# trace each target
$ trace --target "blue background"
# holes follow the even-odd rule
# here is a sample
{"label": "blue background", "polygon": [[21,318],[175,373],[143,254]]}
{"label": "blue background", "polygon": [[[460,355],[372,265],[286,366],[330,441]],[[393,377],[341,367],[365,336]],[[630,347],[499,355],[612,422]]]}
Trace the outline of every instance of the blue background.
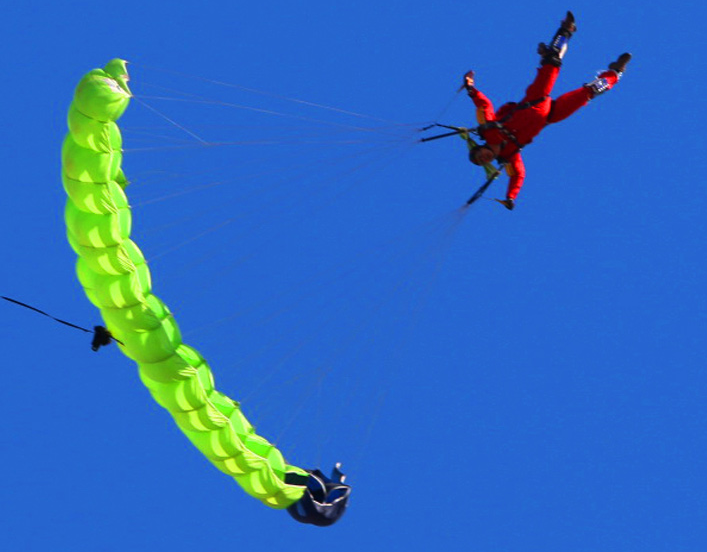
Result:
{"label": "blue background", "polygon": [[[134,209],[134,235],[152,265],[155,292],[173,307],[186,339],[210,360],[219,389],[239,400],[262,434],[276,442],[292,462],[308,468],[343,461],[354,489],[347,516],[329,530],[306,527],[256,502],[202,458],[140,384],[134,364],[112,347],[93,354],[87,336],[6,302],[0,306],[5,373],[0,389],[3,550],[274,549],[548,551],[701,550],[705,545],[705,270],[703,173],[704,68],[701,3],[580,2],[572,6],[579,24],[555,92],[572,90],[627,49],[635,56],[620,85],[559,126],[548,128],[524,153],[528,177],[514,213],[486,200],[462,214],[455,210],[483,180],[456,138],[416,145],[414,128],[437,117],[450,124],[472,124],[472,104],[455,90],[465,70],[475,68],[478,86],[498,104],[519,98],[534,73],[536,43],[549,40],[568,6],[562,3],[374,2],[317,2],[122,2],[16,3],[3,11],[3,261],[0,292],[87,327],[100,322],[72,273],[74,257],[64,238],[60,148],[73,88],[84,73],[117,57],[129,59],[135,100],[123,120],[129,192]],[[181,97],[175,91],[297,116],[266,115],[242,108],[157,100],[157,96]],[[215,84],[210,79],[403,123],[396,125]],[[240,141],[239,145],[199,148],[196,137],[211,142]],[[490,190],[489,198],[502,196],[503,181]]]}

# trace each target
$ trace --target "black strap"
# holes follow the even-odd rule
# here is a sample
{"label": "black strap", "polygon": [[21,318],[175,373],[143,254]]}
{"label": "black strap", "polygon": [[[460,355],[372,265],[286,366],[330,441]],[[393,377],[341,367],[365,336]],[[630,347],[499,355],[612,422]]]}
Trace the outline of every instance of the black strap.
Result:
{"label": "black strap", "polygon": [[94,326],[94,330],[90,330],[77,325],[55,317],[37,308],[20,301],[4,296],[0,296],[0,298],[31,310],[48,317],[64,325],[80,330],[84,332],[93,334],[92,346],[92,350],[96,351],[102,346],[110,344],[113,340],[123,345],[123,343],[111,335],[109,331],[104,326]]}
{"label": "black strap", "polygon": [[29,309],[48,317],[60,323],[68,326],[74,328],[81,330],[87,333],[93,333],[91,330],[84,328],[63,320],[57,318],[39,309],[17,300],[4,296],[0,296],[4,300],[11,302]]}
{"label": "black strap", "polygon": [[517,104],[504,117],[499,120],[488,122],[481,125],[476,129],[478,133],[482,134],[485,130],[496,129],[503,133],[518,149],[518,153],[526,144],[522,144],[517,138],[503,123],[507,122],[517,111],[533,107],[546,100],[548,96],[545,96]]}
{"label": "black strap", "polygon": [[511,111],[502,118],[499,122],[503,123],[509,120],[517,111],[533,107],[546,100],[548,96],[544,96],[534,100],[530,100],[516,105]]}
{"label": "black strap", "polygon": [[499,121],[492,121],[479,126],[477,130],[482,137],[484,132],[488,130],[495,129],[499,130],[504,136],[520,149],[526,145],[520,143],[514,134]]}

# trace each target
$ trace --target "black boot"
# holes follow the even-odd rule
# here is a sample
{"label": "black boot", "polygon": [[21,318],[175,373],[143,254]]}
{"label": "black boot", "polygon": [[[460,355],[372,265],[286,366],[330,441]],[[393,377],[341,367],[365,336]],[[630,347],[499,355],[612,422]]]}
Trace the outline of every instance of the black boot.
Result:
{"label": "black boot", "polygon": [[499,199],[495,199],[495,202],[496,201],[502,205],[507,209],[509,210],[513,210],[515,206],[515,201],[512,199],[507,199],[503,200]]}
{"label": "black boot", "polygon": [[631,53],[622,53],[617,60],[609,64],[608,68],[620,74],[624,73],[628,64],[632,57]]}
{"label": "black boot", "polygon": [[574,16],[569,10],[565,17],[555,35],[549,44],[539,43],[537,51],[542,58],[541,65],[550,64],[560,68],[562,60],[567,49],[570,38],[577,29]]}

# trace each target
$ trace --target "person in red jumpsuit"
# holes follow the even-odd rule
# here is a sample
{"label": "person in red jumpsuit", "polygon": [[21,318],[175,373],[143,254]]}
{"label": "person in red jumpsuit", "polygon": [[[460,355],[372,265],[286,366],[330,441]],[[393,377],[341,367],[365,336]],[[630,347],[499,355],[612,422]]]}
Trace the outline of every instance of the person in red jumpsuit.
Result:
{"label": "person in red jumpsuit", "polygon": [[541,56],[541,63],[534,81],[527,89],[524,97],[520,103],[507,103],[496,112],[491,101],[475,87],[474,72],[470,70],[464,77],[464,86],[477,109],[478,133],[485,143],[472,149],[469,154],[470,161],[477,165],[485,165],[495,160],[504,164],[510,179],[505,200],[496,200],[512,211],[525,177],[525,170],[520,150],[532,141],[546,125],[564,120],[594,98],[610,89],[619,81],[632,55],[624,53],[592,81],[553,100],[550,95],[559,73],[569,40],[576,30],[575,20],[572,12],[568,12],[550,44],[541,43],[538,47],[538,52]]}

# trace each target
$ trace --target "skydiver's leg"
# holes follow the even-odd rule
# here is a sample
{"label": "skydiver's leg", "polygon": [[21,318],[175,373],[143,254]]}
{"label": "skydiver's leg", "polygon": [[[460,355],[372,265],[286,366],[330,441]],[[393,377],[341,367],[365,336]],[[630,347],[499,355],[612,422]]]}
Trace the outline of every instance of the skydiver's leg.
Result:
{"label": "skydiver's leg", "polygon": [[545,64],[538,68],[535,80],[531,84],[526,90],[525,96],[522,101],[522,103],[541,99],[549,96],[554,86],[560,71],[559,67],[549,64]]}
{"label": "skydiver's leg", "polygon": [[555,123],[565,119],[587,104],[591,98],[591,94],[589,90],[585,85],[581,87],[560,96],[552,102],[549,114],[547,120],[548,124]]}
{"label": "skydiver's leg", "polygon": [[570,38],[576,30],[575,20],[573,14],[568,11],[564,19],[561,23],[552,40],[548,45],[541,43],[538,47],[538,52],[541,56],[541,66],[538,70],[534,82],[527,88],[525,97],[522,102],[537,100],[550,95],[559,74],[559,69],[562,64],[562,59],[566,52]]}
{"label": "skydiver's leg", "polygon": [[549,44],[539,43],[537,52],[542,56],[541,65],[549,64],[560,67],[568,46],[569,41],[576,29],[575,19],[572,12],[568,11],[564,19],[561,23],[553,38]]}
{"label": "skydiver's leg", "polygon": [[597,78],[577,89],[562,95],[552,102],[549,115],[546,123],[551,124],[559,122],[567,118],[589,102],[593,98],[610,89],[618,82],[619,76],[616,72],[608,70],[601,73]]}
{"label": "skydiver's leg", "polygon": [[552,123],[556,123],[565,119],[585,105],[592,99],[609,90],[618,82],[631,58],[631,54],[625,53],[620,56],[616,61],[610,64],[608,69],[599,74],[594,80],[577,89],[562,95],[553,101],[549,115],[547,120],[548,124]]}

